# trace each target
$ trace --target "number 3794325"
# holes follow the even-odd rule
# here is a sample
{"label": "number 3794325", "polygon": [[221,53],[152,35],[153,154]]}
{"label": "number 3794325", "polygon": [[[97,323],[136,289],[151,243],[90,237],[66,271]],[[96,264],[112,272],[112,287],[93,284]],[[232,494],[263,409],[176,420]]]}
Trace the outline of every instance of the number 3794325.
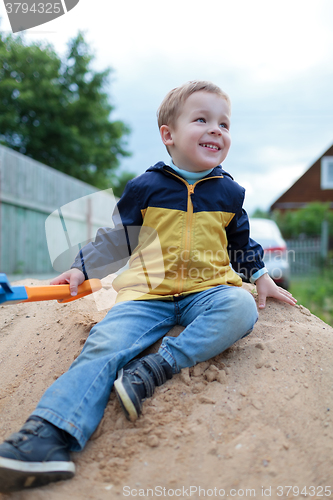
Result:
{"label": "number 3794325", "polygon": [[331,486],[310,486],[306,487],[306,486],[302,488],[297,486],[277,486],[277,496],[293,497],[297,496],[297,499],[301,495],[307,496],[311,497],[316,496],[317,499],[319,497],[330,496],[331,499]]}
{"label": "number 3794325", "polygon": [[15,2],[11,3],[5,3],[6,10],[8,14],[15,13],[21,13],[25,14],[30,13],[34,14],[37,13],[44,14],[42,13],[49,14],[58,14],[62,12],[61,3],[48,3],[40,2],[31,4],[33,5],[28,5],[28,3],[24,2],[23,3],[19,2]]}

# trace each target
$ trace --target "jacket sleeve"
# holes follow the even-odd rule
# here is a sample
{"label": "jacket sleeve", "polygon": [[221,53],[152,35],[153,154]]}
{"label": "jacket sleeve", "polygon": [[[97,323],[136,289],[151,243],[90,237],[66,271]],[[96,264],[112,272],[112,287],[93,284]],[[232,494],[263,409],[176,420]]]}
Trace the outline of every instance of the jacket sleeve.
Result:
{"label": "jacket sleeve", "polygon": [[98,230],[94,241],[87,244],[79,251],[71,268],[79,268],[84,274],[86,279],[95,278],[102,278],[117,271],[124,266],[127,262],[138,242],[138,237],[142,223],[142,214],[137,199],[133,185],[133,181],[129,181],[122,196],[117,205],[112,216],[114,227],[112,228],[103,227]]}
{"label": "jacket sleeve", "polygon": [[231,265],[236,272],[244,275],[246,280],[250,280],[253,274],[264,267],[263,258],[263,248],[249,236],[249,220],[245,210],[241,209],[234,217],[226,229],[228,241],[228,251]]}

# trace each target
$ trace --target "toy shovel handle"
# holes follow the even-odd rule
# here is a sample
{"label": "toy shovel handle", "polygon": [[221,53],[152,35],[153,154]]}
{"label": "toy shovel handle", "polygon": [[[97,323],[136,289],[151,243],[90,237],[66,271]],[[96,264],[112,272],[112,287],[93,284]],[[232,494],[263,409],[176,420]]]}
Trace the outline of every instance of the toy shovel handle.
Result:
{"label": "toy shovel handle", "polygon": [[92,279],[84,281],[81,285],[78,286],[78,292],[76,296],[71,296],[69,284],[60,285],[38,286],[30,287],[26,286],[25,288],[28,296],[28,299],[23,302],[43,301],[48,300],[58,300],[59,303],[64,303],[72,301],[85,296],[96,291],[100,290],[102,287],[101,281],[98,279]]}

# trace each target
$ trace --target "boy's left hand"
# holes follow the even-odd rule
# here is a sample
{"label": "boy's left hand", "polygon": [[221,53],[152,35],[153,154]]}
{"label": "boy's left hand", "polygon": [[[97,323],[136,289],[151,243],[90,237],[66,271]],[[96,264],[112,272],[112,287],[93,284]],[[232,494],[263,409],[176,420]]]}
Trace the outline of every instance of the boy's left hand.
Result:
{"label": "boy's left hand", "polygon": [[271,297],[285,302],[291,305],[296,305],[297,301],[290,292],[276,285],[274,281],[270,277],[267,273],[258,278],[255,283],[257,288],[259,303],[259,309],[265,308],[266,302],[266,297]]}

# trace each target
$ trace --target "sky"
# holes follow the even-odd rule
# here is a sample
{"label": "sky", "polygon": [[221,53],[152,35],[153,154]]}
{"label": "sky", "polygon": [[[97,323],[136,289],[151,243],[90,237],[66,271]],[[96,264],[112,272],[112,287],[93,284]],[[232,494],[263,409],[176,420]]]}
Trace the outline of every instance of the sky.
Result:
{"label": "sky", "polygon": [[[93,0],[80,0],[77,6],[63,16],[38,27],[26,30],[24,37],[27,43],[34,41],[46,41],[52,44],[59,55],[65,54],[68,41],[81,30],[95,55],[93,67],[99,71],[111,66],[113,71],[108,91],[111,103],[116,107],[110,119],[122,119],[132,130],[127,145],[133,156],[121,160],[121,169],[138,175],[161,159],[168,163],[169,157],[160,139],[156,118],[156,111],[167,91],[191,79],[211,80],[229,94],[232,104],[231,132],[232,146],[223,166],[246,189],[245,208],[250,215],[257,207],[265,210],[307,170],[333,143],[333,0],[212,0],[206,3],[196,0],[170,0],[163,2],[156,0]],[[1,31],[9,33],[11,29],[3,4],[0,0]]]}

